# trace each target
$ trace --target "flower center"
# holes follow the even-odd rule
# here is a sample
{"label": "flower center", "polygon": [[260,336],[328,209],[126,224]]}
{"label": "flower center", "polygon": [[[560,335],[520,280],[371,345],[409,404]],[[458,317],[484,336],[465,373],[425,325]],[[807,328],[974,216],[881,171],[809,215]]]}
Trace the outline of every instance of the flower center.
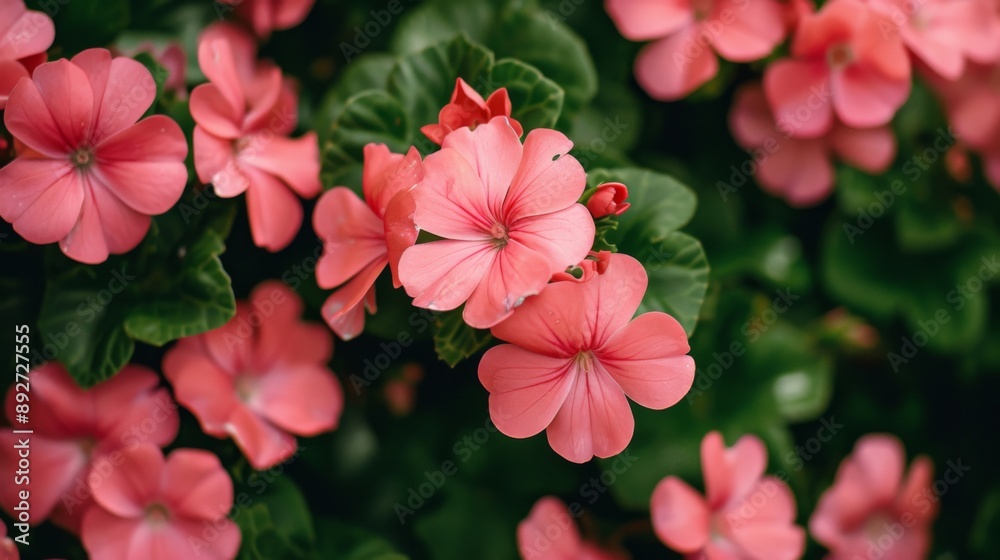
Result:
{"label": "flower center", "polygon": [[497,248],[501,248],[507,245],[508,241],[509,241],[508,230],[505,226],[499,223],[495,223],[490,230],[490,234],[493,243]]}
{"label": "flower center", "polygon": [[89,147],[82,147],[70,154],[70,161],[80,169],[87,169],[91,164],[94,157],[93,149]]}
{"label": "flower center", "polygon": [[256,393],[257,385],[256,381],[253,376],[246,374],[239,374],[235,380],[235,389],[238,399],[245,404],[248,404],[254,397]]}
{"label": "flower center", "polygon": [[834,69],[841,69],[853,62],[855,58],[853,50],[849,44],[843,43],[832,45],[827,52],[827,61],[829,66]]}
{"label": "flower center", "polygon": [[245,136],[238,139],[234,142],[233,147],[234,156],[237,156],[252,146],[254,142],[254,138],[251,136]]}
{"label": "flower center", "polygon": [[692,9],[694,13],[694,16],[697,21],[703,21],[709,18],[712,14],[712,0],[693,0],[692,5]]}
{"label": "flower center", "polygon": [[888,526],[892,525],[893,520],[886,512],[880,512],[871,516],[865,524],[863,529],[865,534],[869,539],[877,542],[879,538],[888,533]]}
{"label": "flower center", "polygon": [[594,357],[592,352],[588,350],[578,353],[575,359],[578,367],[586,373],[591,373],[594,369]]}
{"label": "flower center", "polygon": [[82,438],[77,442],[81,450],[85,456],[89,458],[97,445],[97,440],[93,437],[90,436]]}
{"label": "flower center", "polygon": [[154,503],[145,508],[144,514],[146,522],[151,526],[155,528],[159,528],[168,524],[170,516],[169,510],[163,505],[159,503]]}

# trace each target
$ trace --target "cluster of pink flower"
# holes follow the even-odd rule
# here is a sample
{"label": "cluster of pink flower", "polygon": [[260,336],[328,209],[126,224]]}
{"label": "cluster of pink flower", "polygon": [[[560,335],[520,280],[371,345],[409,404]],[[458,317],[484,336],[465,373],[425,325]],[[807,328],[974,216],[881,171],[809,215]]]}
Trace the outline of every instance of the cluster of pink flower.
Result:
{"label": "cluster of pink flower", "polygon": [[[711,432],[702,440],[701,459],[706,491],[704,497],[677,477],[666,477],[655,487],[650,506],[653,531],[665,545],[693,560],[795,560],[802,556],[805,546],[805,530],[795,524],[796,504],[789,487],[778,477],[765,475],[768,451],[756,436],[743,436],[728,450],[719,432]],[[925,557],[930,546],[930,525],[937,513],[930,461],[924,457],[916,459],[904,481],[905,453],[898,439],[875,433],[858,440],[853,454],[840,465],[834,485],[822,495],[817,509],[812,515],[808,526],[813,537],[830,550],[829,559],[880,558],[884,560],[912,560]],[[546,497],[537,502],[528,517],[518,526],[517,539],[521,556],[526,560],[622,560],[628,557],[613,543],[603,547],[582,538],[572,519],[583,512],[578,503],[571,511],[556,498]]]}
{"label": "cluster of pink flower", "polygon": [[810,0],[643,0],[606,0],[608,12],[625,38],[637,41],[656,40],[641,51],[634,68],[638,82],[654,99],[679,100],[713,78],[719,70],[715,52],[733,63],[766,59],[786,37],[790,37],[789,56],[767,63],[762,81],[740,87],[730,115],[730,126],[737,143],[754,154],[758,182],[768,191],[796,206],[814,205],[827,197],[833,188],[834,175],[831,160],[836,158],[873,174],[885,171],[895,159],[896,141],[888,125],[910,94],[913,66],[940,95],[957,139],[982,155],[989,179],[1000,190],[1000,96],[996,84],[1000,71],[1000,4],[995,0],[829,0],[817,11]]}

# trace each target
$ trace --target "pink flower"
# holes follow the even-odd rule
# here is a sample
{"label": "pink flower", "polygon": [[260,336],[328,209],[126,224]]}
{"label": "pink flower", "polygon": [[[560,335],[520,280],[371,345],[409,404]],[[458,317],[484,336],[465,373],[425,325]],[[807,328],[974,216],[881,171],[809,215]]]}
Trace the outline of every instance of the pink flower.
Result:
{"label": "pink flower", "polygon": [[324,243],[324,250],[316,269],[317,282],[321,288],[328,289],[343,285],[327,299],[322,311],[323,317],[342,340],[352,339],[363,331],[365,318],[364,309],[376,312],[374,283],[386,265],[390,265],[396,287],[400,286],[397,275],[398,263],[403,251],[414,243],[418,233],[412,222],[413,200],[408,191],[423,178],[419,152],[412,147],[407,155],[392,154],[384,144],[369,144],[364,147],[363,202],[350,188],[338,187],[326,192],[320,198],[313,215],[313,227]]}
{"label": "pink flower", "polygon": [[913,463],[904,481],[905,455],[901,442],[893,436],[882,434],[866,435],[857,442],[853,453],[841,463],[833,486],[824,493],[810,519],[809,528],[813,537],[830,550],[829,560],[849,560],[857,557],[868,558],[870,549],[878,550],[881,560],[909,560],[927,557],[930,544],[930,526],[937,512],[937,499],[932,490],[933,465],[927,457],[919,457]]}
{"label": "pink flower", "polygon": [[150,216],[164,213],[179,200],[187,180],[186,158],[187,144],[180,127],[167,116],[155,115],[136,122],[153,102],[157,90],[149,71],[137,61],[121,57],[113,59],[107,49],[88,49],[69,60],[63,59],[37,66],[31,79],[22,80],[10,94],[4,120],[7,128],[24,147],[17,158],[0,170],[0,214],[26,240],[40,245],[59,241],[60,249],[71,258],[89,264],[104,262],[110,253],[120,254],[131,250],[142,240],[150,226]]}
{"label": "pink flower", "polygon": [[730,116],[730,127],[737,143],[752,154],[746,162],[756,168],[756,179],[767,192],[783,198],[792,206],[803,207],[818,204],[828,197],[834,187],[834,169],[831,160],[838,158],[870,173],[881,173],[891,165],[896,152],[896,143],[891,129],[886,126],[870,129],[854,129],[835,121],[832,128],[825,136],[812,139],[793,138],[780,130],[766,102],[763,90],[758,83],[737,90]]}
{"label": "pink flower", "polygon": [[720,66],[715,53],[732,62],[748,62],[766,57],[785,37],[785,25],[782,5],[774,0],[606,0],[606,9],[623,36],[634,41],[656,40],[641,51],[636,61],[635,72],[638,82],[649,95],[660,100],[677,100],[691,93],[716,75]]}
{"label": "pink flower", "polygon": [[0,3],[0,111],[6,106],[9,94],[21,78],[28,78],[36,66],[45,61],[47,49],[52,45],[55,33],[54,24],[49,16],[39,11],[27,10],[23,0],[5,0]]}
{"label": "pink flower", "polygon": [[178,100],[186,100],[188,96],[186,76],[187,57],[180,42],[171,42],[159,47],[150,42],[139,44],[136,48],[121,53],[133,57],[140,53],[147,53],[167,71],[167,77],[163,84],[164,91],[173,92]]}
{"label": "pink flower", "polygon": [[287,138],[297,123],[297,97],[289,82],[283,78],[279,68],[268,62],[257,62],[254,39],[238,28],[227,24],[214,24],[200,36],[198,54],[200,67],[211,82],[193,89],[189,108],[197,125],[193,135],[195,168],[202,183],[211,183],[219,197],[230,198],[246,192],[250,224],[255,244],[271,251],[277,251],[287,246],[301,227],[304,212],[298,197],[311,198],[320,193],[318,139],[313,131],[297,139]]}
{"label": "pink flower", "polygon": [[[477,126],[488,123],[494,117],[510,117],[512,108],[508,93],[505,87],[495,90],[485,102],[481,95],[466,83],[462,78],[458,78],[450,102],[442,108],[439,114],[439,123],[426,125],[420,129],[431,141],[441,146],[445,137],[453,131],[466,126],[474,130]],[[520,137],[524,130],[516,120],[508,119],[510,125]]]}
{"label": "pink flower", "polygon": [[[61,365],[51,362],[33,370],[29,376],[31,405],[28,424],[16,423],[14,386],[7,394],[6,405],[8,421],[19,429],[31,429],[31,523],[41,522],[48,518],[75,532],[85,511],[91,504],[92,486],[98,486],[121,459],[122,450],[145,442],[161,446],[168,445],[177,434],[179,422],[176,407],[165,389],[158,388],[160,377],[144,367],[130,364],[112,378],[85,391],[80,389]],[[14,447],[23,436],[13,433],[10,428],[0,431],[0,467],[11,474],[17,470],[18,450]],[[0,504],[11,515],[19,501],[16,484],[0,484]]]}
{"label": "pink flower", "polygon": [[517,529],[518,549],[523,560],[624,560],[628,556],[621,553],[607,551],[588,541],[583,540],[570,512],[562,502],[554,497],[544,497],[536,502],[527,518],[519,523]]}
{"label": "pink flower", "polygon": [[550,282],[570,281],[575,282],[587,282],[594,276],[600,274],[604,274],[609,266],[612,252],[605,250],[600,252],[590,251],[585,259],[576,265],[569,267],[564,271],[557,272],[551,277]]}
{"label": "pink flower", "polygon": [[599,185],[596,190],[587,201],[586,205],[592,216],[597,219],[610,215],[621,215],[630,207],[630,203],[626,202],[628,195],[628,189],[624,184],[613,182]]}
{"label": "pink flower", "polygon": [[206,451],[193,449],[176,449],[166,458],[158,447],[143,444],[125,451],[122,461],[94,491],[95,506],[88,511],[83,520],[81,535],[84,547],[93,560],[108,560],[205,558],[209,560],[230,560],[236,557],[241,539],[239,528],[226,516],[232,507],[234,498],[233,483],[216,456]]}
{"label": "pink flower", "polygon": [[12,539],[7,536],[7,529],[6,524],[0,521],[0,560],[20,560],[20,554],[16,545]]}
{"label": "pink flower", "polygon": [[741,560],[796,560],[804,553],[805,531],[795,525],[796,507],[792,493],[782,481],[772,476],[764,476],[767,462],[767,451],[760,439],[751,435],[741,437],[733,447],[726,449],[721,434],[711,431],[702,441],[701,458],[706,490],[705,498],[679,478],[672,476],[663,479],[655,488],[651,500],[651,515],[655,533],[670,548],[685,555],[688,560],[714,559]]}
{"label": "pink flower", "polygon": [[219,438],[231,436],[254,468],[260,470],[278,464],[292,456],[296,449],[295,435],[310,436],[335,429],[343,407],[343,391],[327,365],[332,353],[332,335],[321,325],[299,320],[303,310],[301,300],[283,283],[272,281],[261,284],[251,293],[249,302],[238,302],[236,316],[221,328],[199,335],[182,339],[164,356],[163,371],[172,384],[177,400],[197,417],[205,433]]}
{"label": "pink flower", "polygon": [[626,395],[644,407],[660,410],[676,404],[692,386],[694,368],[685,331],[675,319],[664,313],[650,311],[632,320],[645,292],[648,278],[641,264],[627,255],[613,254],[606,272],[582,283],[560,282],[549,285],[539,296],[528,299],[512,317],[491,329],[494,336],[509,343],[488,350],[479,364],[479,378],[489,393],[490,416],[500,431],[513,438],[527,438],[547,429],[548,442],[560,456],[581,464],[594,456],[609,457],[623,451],[633,435],[634,420]]}
{"label": "pink flower", "polygon": [[884,35],[880,27],[881,17],[869,5],[856,0],[837,0],[825,4],[820,11],[802,18],[791,46],[792,58],[779,60],[767,66],[764,77],[764,87],[770,105],[783,131],[800,138],[815,138],[827,134],[833,126],[835,114],[844,124],[856,128],[870,128],[887,124],[909,95],[911,84],[911,70],[906,51],[898,36]]}
{"label": "pink flower", "polygon": [[248,21],[257,36],[263,38],[268,38],[273,30],[285,30],[297,26],[303,22],[315,3],[315,0],[219,0],[220,4],[217,9],[221,18],[234,8],[242,18]]}
{"label": "pink flower", "polygon": [[498,117],[472,131],[464,127],[448,135],[441,150],[425,158],[423,180],[411,191],[416,204],[414,220],[417,226],[445,240],[415,245],[404,252],[399,264],[400,280],[416,306],[436,310],[452,310],[465,302],[464,321],[475,328],[489,328],[506,318],[529,296],[540,293],[552,275],[583,259],[592,245],[596,226],[585,207],[576,202],[585,188],[585,173],[578,161],[567,153],[573,145],[561,132],[539,128],[528,134],[523,146],[506,118]]}

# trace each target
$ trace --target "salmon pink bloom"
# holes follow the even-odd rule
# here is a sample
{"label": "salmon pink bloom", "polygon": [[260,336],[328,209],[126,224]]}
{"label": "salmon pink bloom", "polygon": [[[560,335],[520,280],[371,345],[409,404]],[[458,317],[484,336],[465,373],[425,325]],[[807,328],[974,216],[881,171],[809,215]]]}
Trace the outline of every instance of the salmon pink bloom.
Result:
{"label": "salmon pink bloom", "polygon": [[509,343],[488,350],[479,364],[479,378],[489,393],[490,417],[501,432],[513,438],[527,438],[547,429],[548,442],[559,455],[580,464],[594,457],[609,457],[623,451],[631,439],[635,423],[626,395],[644,407],[660,410],[676,404],[690,389],[695,371],[685,331],[675,319],[665,313],[651,312],[632,319],[645,293],[648,278],[641,264],[629,255],[613,254],[606,272],[584,283],[560,282],[548,285],[538,296],[528,299],[517,312],[491,330],[494,336]]}
{"label": "salmon pink bloom", "polygon": [[835,121],[831,131],[823,137],[811,139],[790,137],[780,130],[766,102],[762,88],[757,84],[742,87],[737,91],[729,120],[733,135],[739,145],[753,154],[753,162],[756,167],[756,179],[767,192],[785,199],[791,206],[802,207],[818,204],[826,199],[833,190],[834,182],[833,158],[837,158],[869,173],[881,173],[891,165],[896,152],[896,143],[891,129],[887,126],[870,129],[854,129]]}
{"label": "salmon pink bloom", "polygon": [[517,542],[522,560],[623,560],[628,557],[623,554],[602,549],[592,542],[583,540],[570,512],[564,504],[556,498],[549,496],[538,500],[532,508],[528,517],[519,523],[517,529]]}
{"label": "salmon pink bloom", "polygon": [[156,90],[151,74],[142,64],[129,58],[113,58],[107,49],[88,49],[69,60],[64,59],[39,65],[31,78],[20,81],[10,95],[4,117],[7,128],[23,146],[20,156],[0,170],[0,214],[24,239],[41,245],[58,241],[64,254],[88,265],[105,261],[110,253],[120,254],[131,250],[142,240],[150,226],[150,216],[164,213],[179,200],[187,180],[187,143],[179,126],[167,116],[156,115],[137,121],[154,101]]}
{"label": "salmon pink bloom", "polygon": [[297,26],[303,22],[315,3],[315,0],[220,0],[216,8],[220,16],[224,17],[235,8],[238,14],[249,23],[257,36],[263,38],[269,37],[272,31],[289,29]]}
{"label": "salmon pink bloom", "polygon": [[87,512],[83,521],[81,535],[84,547],[94,560],[171,559],[204,558],[208,560],[231,560],[236,557],[241,539],[241,534],[236,524],[226,517],[233,504],[234,496],[233,483],[216,456],[206,451],[193,449],[175,449],[166,459],[161,450],[155,446],[144,444],[125,451],[120,464],[93,491],[96,505]]}
{"label": "salmon pink bloom", "polygon": [[53,21],[44,13],[27,9],[23,0],[0,0],[0,110],[4,109],[11,91],[21,78],[28,78],[35,67],[46,60],[46,51],[53,43],[55,31]]}
{"label": "salmon pink bloom", "polygon": [[212,184],[219,197],[230,198],[246,192],[250,224],[255,244],[273,252],[286,247],[300,229],[303,219],[303,209],[298,197],[311,198],[320,193],[318,139],[313,131],[297,139],[288,138],[297,123],[297,97],[289,82],[283,78],[280,69],[269,62],[257,62],[254,39],[236,26],[216,23],[204,31],[199,40],[198,57],[200,67],[211,82],[197,87],[191,92],[190,111],[197,125],[193,135],[195,168],[201,181]]}
{"label": "salmon pink bloom", "polygon": [[255,469],[261,470],[280,463],[294,454],[297,445],[293,435],[310,436],[335,429],[343,407],[343,394],[339,383],[326,365],[332,355],[332,336],[322,325],[300,321],[303,308],[300,298],[283,283],[273,281],[260,284],[252,293],[248,302],[238,301],[236,316],[221,328],[197,336],[181,339],[164,357],[163,372],[172,384],[177,400],[197,417],[205,434],[220,438],[231,436]]}
{"label": "salmon pink bloom", "polygon": [[523,146],[506,118],[499,117],[473,130],[464,127],[448,135],[440,150],[425,158],[423,180],[411,191],[416,205],[414,221],[418,227],[445,239],[416,245],[403,252],[399,267],[400,280],[416,306],[434,310],[452,310],[465,303],[463,318],[471,327],[488,328],[507,318],[526,297],[540,293],[552,275],[582,260],[592,246],[596,227],[586,207],[576,202],[584,190],[586,178],[581,164],[568,153],[573,142],[555,130],[537,129],[528,134]]}
{"label": "salmon pink bloom", "polygon": [[930,526],[937,512],[937,496],[932,489],[933,465],[927,457],[916,458],[904,480],[905,453],[901,442],[895,437],[884,434],[872,434],[859,439],[852,454],[840,464],[833,486],[823,494],[810,520],[809,528],[813,538],[830,549],[829,560],[851,560],[858,557],[869,558],[872,550],[878,551],[881,560],[908,560],[927,557],[930,545]]}
{"label": "salmon pink bloom", "polygon": [[[492,118],[501,116],[510,117],[512,108],[508,93],[505,87],[496,90],[484,101],[481,95],[465,82],[462,78],[458,78],[450,102],[441,109],[438,123],[423,126],[421,130],[428,138],[436,144],[441,145],[445,137],[453,131],[466,126],[473,129],[480,125],[488,123]],[[523,133],[522,127],[516,120],[507,119],[519,136]]]}
{"label": "salmon pink bloom", "polygon": [[815,138],[827,134],[833,127],[835,116],[846,125],[856,128],[871,128],[887,124],[909,95],[911,84],[911,70],[909,58],[898,34],[884,34],[880,24],[884,19],[867,4],[854,0],[838,0],[824,4],[820,11],[802,18],[791,45],[792,58],[779,60],[767,66],[764,77],[764,86],[769,103],[783,131],[790,135],[801,138]]}
{"label": "salmon pink bloom", "polygon": [[641,51],[635,63],[635,73],[638,82],[651,97],[661,100],[677,100],[689,94],[718,74],[719,64],[715,53],[732,62],[747,62],[764,58],[782,41],[786,33],[783,6],[775,0],[605,0],[608,13],[624,37],[633,41],[656,40]]}
{"label": "salmon pink bloom", "polygon": [[[177,434],[179,422],[176,407],[166,390],[159,387],[159,376],[144,367],[129,364],[118,374],[88,390],[80,389],[61,365],[51,362],[33,369],[29,375],[31,407],[28,424],[16,423],[14,387],[7,393],[6,406],[8,420],[19,429],[33,429],[31,437],[31,516],[35,523],[49,518],[70,530],[76,531],[84,513],[91,504],[91,481],[100,482],[119,460],[123,449],[143,442],[163,446],[171,442]],[[19,460],[16,445],[23,436],[3,428],[0,432],[0,467],[14,473]],[[15,507],[19,502],[16,485],[4,484],[0,486],[0,505],[13,516]]]}
{"label": "salmon pink bloom", "polygon": [[412,147],[406,155],[392,154],[384,144],[369,144],[364,147],[363,201],[348,187],[336,187],[324,193],[319,200],[313,215],[313,227],[324,243],[324,252],[317,263],[316,276],[319,287],[328,289],[343,285],[326,300],[322,312],[324,318],[340,339],[349,340],[363,332],[366,308],[373,314],[376,310],[374,283],[386,265],[390,265],[396,287],[400,287],[397,276],[398,261],[403,251],[414,243],[418,233],[412,222],[413,200],[407,192],[423,177],[419,151]]}
{"label": "salmon pink bloom", "polygon": [[628,195],[628,190],[626,186],[621,183],[613,182],[599,185],[596,190],[587,201],[586,206],[596,220],[609,215],[621,215],[630,207],[630,203],[626,202]]}
{"label": "salmon pink bloom", "polygon": [[672,476],[665,478],[655,487],[651,500],[651,513],[654,532],[670,548],[682,554],[689,560],[713,559],[742,560],[796,560],[802,556],[805,546],[805,530],[794,524],[796,509],[794,497],[785,483],[773,476],[764,476],[767,462],[767,451],[760,439],[751,435],[741,437],[733,447],[726,449],[721,434],[711,431],[701,443],[701,458],[706,490],[704,497],[679,478]]}

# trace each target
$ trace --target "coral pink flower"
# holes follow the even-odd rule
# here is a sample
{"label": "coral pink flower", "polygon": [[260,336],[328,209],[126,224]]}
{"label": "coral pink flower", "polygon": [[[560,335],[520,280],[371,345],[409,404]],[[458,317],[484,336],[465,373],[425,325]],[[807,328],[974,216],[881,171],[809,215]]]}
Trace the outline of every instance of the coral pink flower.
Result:
{"label": "coral pink flower", "polygon": [[730,116],[730,128],[738,144],[752,154],[751,160],[756,168],[756,179],[767,192],[785,199],[790,205],[801,207],[817,204],[827,198],[834,186],[834,171],[831,160],[835,157],[871,173],[881,173],[891,165],[896,152],[895,138],[890,128],[886,126],[870,129],[853,129],[836,121],[830,132],[823,137],[812,139],[789,138],[775,122],[759,83],[741,87],[736,94]]}
{"label": "coral pink flower", "polygon": [[418,227],[445,239],[409,247],[400,259],[400,279],[416,306],[436,310],[451,310],[466,302],[463,314],[466,323],[476,328],[488,328],[500,322],[529,296],[540,293],[552,275],[583,259],[592,245],[595,231],[593,220],[584,206],[576,202],[585,188],[585,173],[579,162],[567,153],[573,145],[561,132],[539,128],[528,134],[523,146],[506,118],[498,117],[472,131],[466,127],[449,134],[440,150],[424,159],[424,179],[411,191],[416,203],[414,221]]}
{"label": "coral pink flower", "polygon": [[679,478],[671,476],[664,479],[655,487],[651,500],[651,515],[655,533],[670,548],[685,555],[690,560],[712,559],[743,560],[796,560],[804,553],[805,531],[795,525],[796,507],[792,492],[780,479],[764,475],[767,462],[767,450],[759,438],[750,435],[741,437],[732,448],[725,448],[722,435],[711,431],[701,442],[701,458],[706,490],[705,498]]}
{"label": "coral pink flower", "polygon": [[628,195],[627,187],[620,183],[615,182],[600,184],[596,190],[587,201],[586,206],[596,220],[609,215],[621,215],[630,207],[630,203],[626,202]]}
{"label": "coral pink flower", "polygon": [[59,241],[60,249],[71,258],[89,264],[104,262],[110,253],[124,253],[138,245],[150,227],[150,216],[164,213],[180,198],[187,180],[186,158],[187,144],[180,127],[167,116],[155,115],[136,122],[153,102],[156,92],[151,73],[138,62],[124,57],[113,58],[107,49],[88,49],[69,60],[62,59],[37,66],[31,79],[22,80],[10,94],[4,120],[7,128],[24,147],[19,157],[0,170],[0,214],[25,239],[38,245]]}
{"label": "coral pink flower", "polygon": [[909,560],[927,557],[930,544],[930,525],[937,512],[937,496],[932,493],[933,465],[927,457],[915,459],[904,481],[905,453],[899,440],[891,435],[873,434],[859,439],[851,456],[841,463],[833,486],[823,494],[810,520],[810,534],[830,550],[829,560],[850,560],[857,557],[887,560]]}
{"label": "coral pink flower", "polygon": [[[488,123],[492,118],[501,116],[510,117],[512,108],[508,93],[505,87],[496,90],[484,101],[481,95],[465,82],[462,78],[458,78],[450,102],[441,109],[438,123],[422,126],[421,131],[431,140],[440,146],[443,142],[445,137],[455,130],[467,126],[473,129],[480,125]],[[515,119],[508,119],[511,126],[519,136],[524,132],[521,126]]]}
{"label": "coral pink flower", "polygon": [[540,499],[532,508],[528,517],[519,523],[517,529],[517,541],[522,560],[622,560],[628,557],[624,554],[605,550],[590,542],[584,541],[567,507],[558,499],[550,496]]}
{"label": "coral pink flower", "polygon": [[559,455],[579,464],[594,457],[609,457],[623,451],[633,435],[634,420],[626,395],[639,404],[651,409],[664,409],[677,403],[691,387],[695,370],[685,331],[675,319],[661,312],[649,312],[631,320],[645,293],[648,278],[641,264],[627,255],[613,254],[606,272],[582,283],[568,282],[551,283],[539,296],[528,299],[512,317],[491,329],[494,336],[509,343],[488,350],[479,364],[479,378],[489,393],[490,417],[502,433],[515,438],[528,438],[547,428],[548,442]]}
{"label": "coral pink flower", "polygon": [[833,126],[835,115],[846,125],[856,128],[870,128],[887,124],[909,95],[911,84],[911,67],[906,51],[898,35],[884,34],[880,26],[881,16],[868,5],[856,0],[839,0],[826,3],[819,12],[803,17],[792,42],[791,51],[793,58],[776,61],[767,67],[764,78],[764,85],[768,100],[784,132],[800,138],[814,138],[828,133]]}
{"label": "coral pink flower", "polygon": [[638,82],[649,95],[660,100],[676,100],[688,95],[716,75],[719,67],[716,53],[732,62],[748,62],[766,57],[786,36],[783,6],[774,0],[606,0],[606,9],[623,36],[634,41],[656,40],[641,51],[636,61],[635,72]]}
{"label": "coral pink flower", "polygon": [[263,38],[269,37],[273,30],[285,30],[297,26],[303,22],[315,3],[315,0],[220,0],[217,10],[222,17],[234,8],[241,17],[248,21],[257,36]]}
{"label": "coral pink flower", "polygon": [[4,109],[11,91],[21,78],[27,78],[37,65],[45,61],[47,49],[53,44],[55,29],[50,16],[38,11],[27,10],[23,0],[0,0],[0,110]]}
{"label": "coral pink flower", "polygon": [[[31,406],[28,425],[15,422],[15,390],[8,391],[6,403],[8,421],[19,429],[31,429],[31,514],[33,524],[49,518],[71,530],[77,530],[83,514],[91,503],[91,487],[99,484],[120,460],[123,449],[143,442],[163,446],[171,442],[177,434],[179,422],[176,407],[165,389],[158,388],[159,377],[144,367],[128,365],[112,378],[86,391],[80,389],[60,364],[48,363],[33,370],[29,375]],[[14,447],[22,436],[4,428],[0,433],[0,467],[11,474],[17,470],[18,450]],[[10,514],[19,502],[16,485],[3,483],[0,487],[0,504]]]}
{"label": "coral pink flower", "polygon": [[182,339],[164,357],[163,372],[173,385],[177,400],[197,417],[205,433],[217,437],[232,436],[253,467],[260,470],[282,462],[296,451],[294,435],[311,436],[336,428],[343,406],[343,394],[339,383],[326,365],[332,355],[332,336],[322,325],[300,321],[303,307],[299,297],[281,282],[264,282],[253,290],[248,302],[238,302],[236,316],[221,328],[199,335]]}
{"label": "coral pink flower", "polygon": [[143,444],[125,451],[122,462],[94,491],[95,506],[88,511],[83,521],[81,535],[84,547],[93,560],[171,559],[202,558],[209,560],[230,560],[236,557],[241,539],[241,534],[236,524],[226,517],[234,502],[233,483],[216,456],[206,451],[193,449],[176,449],[166,458],[158,447]]}
{"label": "coral pink flower", "polygon": [[364,147],[363,201],[349,188],[339,186],[324,193],[319,200],[313,215],[313,227],[324,243],[324,252],[317,265],[316,273],[318,285],[326,290],[344,284],[326,300],[322,312],[323,317],[342,340],[349,340],[364,331],[364,307],[375,313],[375,280],[388,264],[392,270],[395,284],[398,289],[397,267],[401,253],[415,242],[418,233],[412,222],[413,200],[407,192],[422,179],[422,170],[419,152],[413,147],[406,155],[392,154],[384,144],[369,144]]}
{"label": "coral pink flower", "polygon": [[254,39],[238,28],[227,24],[214,24],[204,31],[199,40],[198,58],[200,67],[211,82],[193,89],[189,108],[197,125],[193,134],[195,167],[201,182],[212,184],[219,197],[230,198],[246,192],[251,231],[256,245],[275,252],[287,246],[299,230],[303,220],[303,209],[298,197],[311,198],[320,193],[318,139],[313,131],[297,139],[287,138],[297,123],[297,98],[289,82],[283,78],[279,68],[268,62],[257,62]]}

